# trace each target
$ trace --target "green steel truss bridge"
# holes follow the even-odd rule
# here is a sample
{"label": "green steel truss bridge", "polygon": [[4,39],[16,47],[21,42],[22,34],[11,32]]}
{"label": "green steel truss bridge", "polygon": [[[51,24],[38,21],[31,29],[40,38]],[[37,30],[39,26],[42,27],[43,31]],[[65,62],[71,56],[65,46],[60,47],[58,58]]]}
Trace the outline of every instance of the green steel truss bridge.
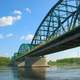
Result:
{"label": "green steel truss bridge", "polygon": [[22,44],[19,49],[17,53],[14,54],[13,58],[17,60],[21,58],[24,58],[26,56],[42,56],[44,55],[53,53],[64,50],[75,47],[80,46],[80,0],[59,0],[49,11],[42,21],[38,27],[38,29],[37,29],[33,38],[31,44]]}

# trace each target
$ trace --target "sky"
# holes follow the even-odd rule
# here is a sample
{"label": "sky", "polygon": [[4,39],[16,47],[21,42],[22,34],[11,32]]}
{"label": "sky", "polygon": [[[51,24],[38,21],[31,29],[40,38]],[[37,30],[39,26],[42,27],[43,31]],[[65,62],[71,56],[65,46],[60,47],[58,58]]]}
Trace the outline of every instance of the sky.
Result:
{"label": "sky", "polygon": [[[19,48],[22,43],[30,43],[39,25],[49,10],[58,0],[0,0],[0,11],[1,9],[0,14],[0,56],[9,56],[11,57],[14,53],[18,51]],[[55,59],[65,57],[76,56],[79,51],[80,48],[76,48],[71,50],[60,52],[60,53],[52,54],[47,56],[47,59]],[[70,55],[68,54],[69,52],[70,54]],[[61,53],[61,55],[59,54]]]}

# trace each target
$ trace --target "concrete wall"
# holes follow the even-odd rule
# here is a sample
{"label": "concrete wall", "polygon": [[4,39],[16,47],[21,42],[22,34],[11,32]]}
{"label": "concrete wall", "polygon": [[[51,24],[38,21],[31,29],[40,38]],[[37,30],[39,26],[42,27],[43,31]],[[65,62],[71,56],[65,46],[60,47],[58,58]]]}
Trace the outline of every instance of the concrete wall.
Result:
{"label": "concrete wall", "polygon": [[24,61],[16,62],[16,63],[18,67],[31,67],[29,68],[36,67],[43,67],[48,66],[47,61],[46,63],[46,58],[44,57],[25,57],[25,60]]}
{"label": "concrete wall", "polygon": [[25,67],[25,61],[21,62],[16,63],[19,64],[16,66],[21,67]]}
{"label": "concrete wall", "polygon": [[26,57],[25,59],[26,63],[25,61],[26,67],[41,67],[48,66],[46,61],[45,57]]}

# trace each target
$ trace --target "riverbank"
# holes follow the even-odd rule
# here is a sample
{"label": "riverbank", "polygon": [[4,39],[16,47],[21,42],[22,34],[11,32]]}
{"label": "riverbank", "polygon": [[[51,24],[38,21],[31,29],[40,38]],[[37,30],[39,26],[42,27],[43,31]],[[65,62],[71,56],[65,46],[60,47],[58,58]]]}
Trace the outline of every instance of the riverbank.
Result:
{"label": "riverbank", "polygon": [[64,58],[66,59],[55,60],[57,61],[51,61],[51,59],[48,63],[49,66],[80,66],[80,58]]}

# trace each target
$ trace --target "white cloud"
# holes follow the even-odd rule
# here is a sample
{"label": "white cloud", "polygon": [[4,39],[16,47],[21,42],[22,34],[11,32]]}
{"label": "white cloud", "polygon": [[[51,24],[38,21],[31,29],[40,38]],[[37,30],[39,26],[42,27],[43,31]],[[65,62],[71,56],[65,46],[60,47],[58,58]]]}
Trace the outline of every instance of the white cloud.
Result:
{"label": "white cloud", "polygon": [[0,39],[3,39],[4,37],[1,33],[0,35]]}
{"label": "white cloud", "polygon": [[14,36],[13,33],[8,33],[10,34],[4,34],[6,35],[0,34],[0,39],[4,39],[9,38]]}
{"label": "white cloud", "polygon": [[13,33],[10,33],[5,36],[8,38],[13,36]]}
{"label": "white cloud", "polygon": [[17,21],[21,19],[21,16],[19,15],[15,16],[5,16],[1,18],[0,19],[0,27],[3,27],[8,26],[13,24]]}
{"label": "white cloud", "polygon": [[13,13],[17,15],[22,15],[22,12],[19,10],[14,10],[14,12]]}
{"label": "white cloud", "polygon": [[20,20],[22,18],[20,17],[22,16],[18,15],[14,17],[14,21]]}
{"label": "white cloud", "polygon": [[33,35],[31,34],[29,34],[25,36],[21,36],[20,39],[20,40],[24,40],[28,42],[31,42],[32,38],[33,40]]}
{"label": "white cloud", "polygon": [[32,12],[30,8],[26,8],[26,10],[30,15]]}
{"label": "white cloud", "polygon": [[0,27],[3,27],[12,25],[16,22],[21,19],[21,14],[23,13],[19,10],[14,10],[14,12],[12,12],[16,15],[14,16],[4,16],[0,18]]}

